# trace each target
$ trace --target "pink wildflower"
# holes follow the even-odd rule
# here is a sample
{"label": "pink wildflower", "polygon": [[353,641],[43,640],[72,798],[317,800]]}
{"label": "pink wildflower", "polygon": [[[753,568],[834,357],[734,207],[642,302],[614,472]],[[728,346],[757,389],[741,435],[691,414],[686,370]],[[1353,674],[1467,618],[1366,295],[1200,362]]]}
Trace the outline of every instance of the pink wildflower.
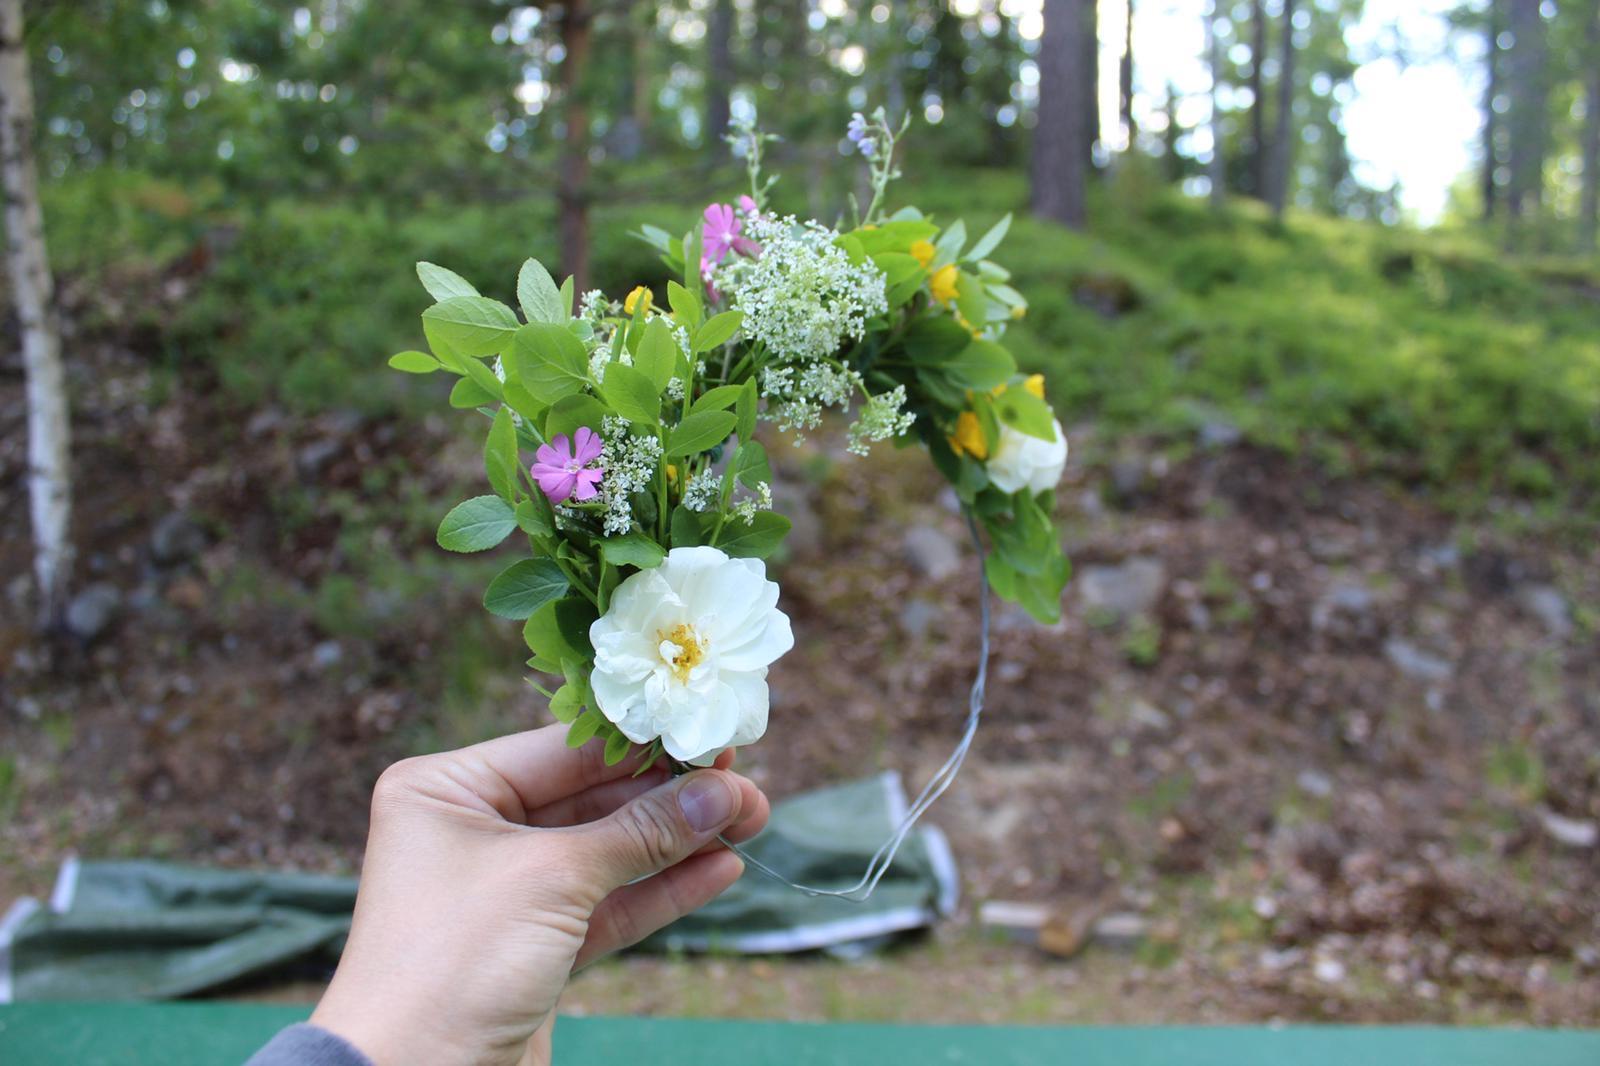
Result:
{"label": "pink wildflower", "polygon": [[587,465],[601,456],[602,445],[599,435],[587,427],[578,427],[572,440],[560,433],[536,450],[536,460],[529,473],[552,503],[563,503],[570,497],[582,502],[595,498],[604,470]]}
{"label": "pink wildflower", "polygon": [[758,206],[755,200],[747,194],[743,194],[739,196],[737,203],[739,212],[745,216],[751,216],[756,214],[758,210]]}
{"label": "pink wildflower", "polygon": [[703,247],[704,256],[714,264],[720,264],[732,247],[742,228],[742,223],[730,205],[713,203],[706,208],[704,214]]}

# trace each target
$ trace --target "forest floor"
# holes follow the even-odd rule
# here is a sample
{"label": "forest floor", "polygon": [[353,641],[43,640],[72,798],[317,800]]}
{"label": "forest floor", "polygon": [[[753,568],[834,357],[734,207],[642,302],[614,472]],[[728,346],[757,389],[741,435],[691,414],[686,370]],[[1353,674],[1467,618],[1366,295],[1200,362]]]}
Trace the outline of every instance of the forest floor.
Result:
{"label": "forest floor", "polygon": [[[865,960],[622,958],[581,976],[566,1001],[576,1011],[835,1019],[1129,1022],[1308,1020],[1596,1025],[1600,1015],[1600,548],[1593,529],[1535,528],[1510,506],[1461,518],[1390,482],[1331,476],[1306,461],[1246,445],[1221,421],[1188,438],[1106,437],[1081,424],[1058,508],[1076,569],[1063,622],[1044,628],[1004,605],[997,612],[987,714],[963,776],[929,816],[949,834],[964,883],[960,913],[928,935]],[[336,413],[302,420],[271,408],[218,417],[215,396],[151,388],[145,359],[108,348],[79,360],[75,420],[81,558],[78,636],[46,649],[28,631],[21,379],[13,366],[0,374],[0,575],[0,901],[45,890],[66,853],[354,872],[360,856],[370,784],[389,760],[547,721],[525,684],[517,628],[482,616],[477,593],[496,562],[447,557],[431,545],[432,523],[482,475],[464,422],[372,420]],[[977,564],[951,500],[915,449],[851,459],[828,437],[779,455],[780,505],[797,518],[792,553],[779,572],[798,645],[772,672],[772,727],[740,764],[775,796],[892,766],[920,783],[956,737],[976,654]],[[1069,915],[1115,912],[1137,918],[1129,941],[1058,960],[982,928],[977,906],[994,899],[1044,902]]]}

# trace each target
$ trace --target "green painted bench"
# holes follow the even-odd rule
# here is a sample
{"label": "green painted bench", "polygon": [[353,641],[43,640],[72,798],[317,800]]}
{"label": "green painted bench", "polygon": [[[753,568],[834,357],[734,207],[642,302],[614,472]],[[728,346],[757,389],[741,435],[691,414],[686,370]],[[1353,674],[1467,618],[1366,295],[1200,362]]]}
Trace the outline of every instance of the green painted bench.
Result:
{"label": "green painted bench", "polygon": [[[779,1023],[607,1017],[562,1019],[556,1030],[556,1061],[581,1066],[762,1066],[896,1066],[901,1063],[994,1066],[1488,1066],[1600,1066],[1600,1032],[1481,1029],[1293,1027],[1278,1029],[1234,1027],[1013,1027]],[[43,1003],[0,1007],[0,1062],[7,1066],[237,1066],[278,1028],[307,1016],[308,1008],[211,1003],[127,1004]]]}

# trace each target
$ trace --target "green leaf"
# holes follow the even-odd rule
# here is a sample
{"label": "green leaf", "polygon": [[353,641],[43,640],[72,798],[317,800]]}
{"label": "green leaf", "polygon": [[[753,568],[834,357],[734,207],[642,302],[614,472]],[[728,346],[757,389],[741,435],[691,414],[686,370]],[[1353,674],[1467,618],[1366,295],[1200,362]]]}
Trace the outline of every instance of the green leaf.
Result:
{"label": "green leaf", "polygon": [[673,548],[703,545],[706,532],[700,515],[684,506],[680,505],[673,510],[670,522],[670,533]]}
{"label": "green leaf", "polygon": [[484,607],[496,616],[517,620],[525,620],[543,605],[566,594],[569,585],[567,579],[553,559],[545,558],[520,560],[504,570],[492,580],[484,596]]}
{"label": "green leaf", "polygon": [[514,514],[516,525],[531,536],[550,536],[554,534],[553,516],[548,502],[541,492],[531,495],[517,504]]}
{"label": "green leaf", "polygon": [[474,409],[492,403],[495,398],[470,379],[463,378],[455,383],[449,395],[449,402],[452,407],[460,409]]}
{"label": "green leaf", "polygon": [[593,656],[593,649],[588,637],[588,630],[598,616],[594,605],[581,596],[569,596],[543,605],[528,618],[523,630],[523,636],[528,648],[554,672],[560,672],[563,661],[588,662]]}
{"label": "green leaf", "polygon": [[632,423],[648,426],[656,426],[660,411],[660,394],[648,378],[635,368],[619,363],[614,363],[607,367],[601,390],[607,402],[615,412]]}
{"label": "green leaf", "polygon": [[439,302],[458,297],[479,297],[479,291],[469,282],[454,272],[426,261],[416,263],[416,272],[425,289]]}
{"label": "green leaf", "polygon": [[588,357],[583,344],[566,326],[534,321],[516,330],[511,348],[512,361],[518,381],[539,401],[552,404],[585,388],[589,382]]}
{"label": "green leaf", "polygon": [[670,456],[683,456],[696,454],[709,449],[725,440],[735,427],[738,420],[735,414],[723,411],[701,411],[689,413],[668,437],[665,453]]}
{"label": "green leaf", "polygon": [[971,333],[950,317],[943,315],[928,315],[920,318],[907,329],[904,339],[904,345],[908,358],[914,363],[925,365],[944,363],[953,358],[972,342]]}
{"label": "green leaf", "polygon": [[953,262],[959,260],[966,238],[966,230],[964,222],[958,219],[940,234],[935,243],[935,254],[934,264]]}
{"label": "green leaf", "polygon": [[736,403],[743,391],[743,386],[727,385],[721,385],[709,390],[694,401],[690,409],[692,413],[705,410],[724,410]]}
{"label": "green leaf", "polygon": [[391,356],[388,361],[388,367],[410,374],[426,374],[441,370],[442,364],[430,354],[409,349]]}
{"label": "green leaf", "polygon": [[501,400],[527,422],[536,425],[542,421],[548,406],[539,401],[519,383],[513,382],[501,386]]}
{"label": "green leaf", "polygon": [[751,378],[746,381],[736,403],[736,431],[740,440],[753,440],[758,414],[758,397],[755,379]]}
{"label": "green leaf", "polygon": [[562,313],[562,321],[572,319],[575,301],[575,278],[570,275],[562,282],[559,291]]}
{"label": "green leaf", "polygon": [[691,341],[691,349],[696,355],[716,348],[732,337],[742,323],[743,315],[741,311],[734,310],[721,313],[708,320],[696,330]]}
{"label": "green leaf", "polygon": [[703,316],[703,310],[700,300],[691,292],[675,281],[669,280],[667,285],[668,299],[676,321],[679,326],[692,331],[699,325]]}
{"label": "green leaf", "polygon": [[617,765],[627,758],[632,743],[628,737],[615,727],[605,742],[604,761],[607,766]]}
{"label": "green leaf", "polygon": [[741,442],[727,468],[723,480],[724,494],[728,493],[736,482],[755,490],[761,482],[772,483],[773,477],[765,448],[758,441],[750,440]]}
{"label": "green leaf", "polygon": [[732,557],[766,558],[780,545],[791,529],[791,520],[784,516],[768,510],[755,513],[754,519],[748,526],[740,519],[729,520],[725,525],[715,545]]}
{"label": "green leaf", "polygon": [[915,256],[901,252],[883,252],[873,257],[875,265],[885,274],[886,296],[891,308],[900,306],[919,291],[925,278],[925,272],[920,261]]}
{"label": "green leaf", "polygon": [[1012,215],[1008,212],[1003,218],[992,227],[969,249],[965,252],[963,259],[969,261],[976,261],[984,259],[999,245],[1006,235],[1012,222]]}
{"label": "green leaf", "polygon": [[983,283],[975,275],[961,270],[958,274],[956,305],[962,316],[972,327],[981,328],[986,320],[988,302]]}
{"label": "green leaf", "polygon": [[508,306],[494,300],[477,296],[459,296],[443,300],[426,310],[422,316],[425,330],[435,331],[452,348],[461,355],[482,357],[497,354],[506,348],[519,326],[515,314]]}
{"label": "green leaf", "polygon": [[1015,360],[1006,348],[993,341],[978,339],[971,341],[966,348],[942,368],[952,382],[961,387],[976,390],[989,390],[1007,381],[1016,371]]}
{"label": "green leaf", "polygon": [[698,223],[685,237],[682,244],[683,252],[683,283],[686,290],[697,296],[702,292],[702,279],[700,273],[700,263],[703,253],[703,227]]}
{"label": "green leaf", "polygon": [[1025,434],[1047,441],[1054,441],[1056,437],[1053,412],[1047,403],[1020,387],[1013,387],[994,398],[994,409],[1000,421]]}
{"label": "green leaf", "polygon": [[593,738],[605,719],[600,713],[592,708],[581,713],[569,726],[565,744],[570,748],[578,748]]}
{"label": "green leaf", "polygon": [[535,259],[529,258],[520,267],[517,282],[518,301],[528,322],[564,324],[570,316],[563,311],[564,299],[549,272]]}
{"label": "green leaf", "polygon": [[466,377],[471,380],[482,390],[498,400],[503,396],[503,384],[490,368],[477,358],[463,357],[460,361],[460,366]]}
{"label": "green leaf", "polygon": [[[665,390],[677,365],[678,347],[664,318],[656,317],[651,320],[645,330],[634,357],[633,368],[644,375],[653,387],[653,391],[658,394]],[[608,381],[611,367],[607,367]]]}
{"label": "green leaf", "polygon": [[858,229],[852,233],[867,254],[873,256],[886,252],[906,252],[915,241],[931,238],[938,232],[938,226],[920,219],[905,218],[890,221],[870,230]]}
{"label": "green leaf", "polygon": [[517,497],[519,459],[516,434],[510,410],[502,406],[495,414],[487,439],[484,454],[485,470],[491,485],[499,496],[513,505]]}
{"label": "green leaf", "polygon": [[851,233],[842,235],[833,242],[835,246],[845,252],[852,265],[858,266],[864,263],[868,257],[865,247],[857,235]]}
{"label": "green leaf", "polygon": [[545,419],[545,434],[547,439],[560,434],[572,435],[577,428],[586,426],[598,434],[601,430],[603,418],[612,411],[597,398],[587,394],[578,394],[565,397],[552,405]]}
{"label": "green leaf", "polygon": [[601,553],[605,561],[615,566],[631,565],[644,569],[650,569],[660,564],[665,557],[665,550],[653,539],[636,531],[619,536],[603,538],[599,543]]}
{"label": "green leaf", "polygon": [[485,495],[472,498],[457,505],[441,521],[436,535],[437,543],[446,550],[465,553],[484,551],[501,543],[519,525],[511,507],[498,496]]}
{"label": "green leaf", "polygon": [[583,710],[581,693],[574,686],[563,684],[552,696],[549,702],[549,710],[559,723],[572,723]]}

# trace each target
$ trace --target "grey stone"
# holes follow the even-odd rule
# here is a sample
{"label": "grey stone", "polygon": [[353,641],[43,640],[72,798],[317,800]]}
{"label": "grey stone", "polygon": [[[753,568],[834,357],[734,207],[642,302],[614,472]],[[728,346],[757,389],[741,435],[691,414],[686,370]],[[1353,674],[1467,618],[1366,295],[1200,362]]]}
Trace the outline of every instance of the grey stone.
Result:
{"label": "grey stone", "polygon": [[1375,601],[1373,593],[1363,585],[1342,581],[1334,584],[1315,602],[1312,612],[1312,626],[1315,631],[1325,632],[1335,628],[1346,628],[1361,632],[1371,628],[1370,622]]}
{"label": "grey stone", "polygon": [[299,449],[296,459],[297,468],[302,476],[309,478],[319,474],[335,456],[347,449],[347,442],[341,439],[329,437],[313,441]]}
{"label": "grey stone", "polygon": [[152,558],[159,564],[172,565],[188,561],[205,548],[207,541],[206,533],[189,515],[181,511],[172,511],[158,520],[151,533],[150,548]]}
{"label": "grey stone", "polygon": [[1548,584],[1526,584],[1518,587],[1515,594],[1518,605],[1525,611],[1540,621],[1551,635],[1564,638],[1571,635],[1573,626],[1570,609],[1566,599],[1558,589]]}
{"label": "grey stone", "polygon": [[311,657],[311,662],[314,669],[321,671],[338,664],[343,659],[343,649],[337,640],[324,640],[313,647]]}
{"label": "grey stone", "polygon": [[1234,423],[1222,418],[1210,418],[1201,425],[1198,432],[1198,441],[1203,448],[1224,448],[1238,443],[1243,437],[1242,430]]}
{"label": "grey stone", "polygon": [[1403,639],[1393,638],[1384,643],[1384,653],[1391,663],[1405,675],[1416,680],[1433,683],[1449,680],[1454,675],[1454,666],[1448,660],[1423,650]]}
{"label": "grey stone", "polygon": [[121,605],[122,598],[120,592],[113,586],[106,584],[95,584],[86,588],[73,597],[66,608],[64,621],[69,632],[85,641],[92,641],[105,633],[111,626]]}
{"label": "grey stone", "polygon": [[1125,620],[1134,616],[1148,614],[1161,599],[1167,584],[1166,568],[1160,559],[1152,557],[1133,557],[1120,564],[1087,566],[1081,572],[1077,581],[1083,603],[1086,609],[1105,611]]}
{"label": "grey stone", "polygon": [[906,604],[899,613],[899,623],[908,638],[915,640],[921,639],[939,616],[939,609],[928,601],[920,599],[913,599]]}
{"label": "grey stone", "polygon": [[772,487],[774,510],[790,519],[791,529],[783,544],[794,558],[814,557],[823,550],[824,544],[823,524],[806,489],[790,480],[780,477]]}
{"label": "grey stone", "polygon": [[905,531],[904,545],[908,558],[916,569],[936,582],[952,575],[960,569],[961,559],[959,550],[955,542],[940,530],[930,526],[915,526]]}
{"label": "grey stone", "polygon": [[1145,483],[1147,473],[1146,466],[1142,458],[1135,456],[1121,456],[1112,461],[1109,471],[1109,479],[1113,499],[1120,503],[1127,503],[1135,498]]}
{"label": "grey stone", "polygon": [[1097,941],[1111,947],[1129,948],[1137,946],[1148,935],[1148,922],[1140,915],[1130,912],[1116,912],[1104,916],[1095,921],[1094,934]]}
{"label": "grey stone", "polygon": [[1297,784],[1303,792],[1315,798],[1326,798],[1331,796],[1334,787],[1332,781],[1326,775],[1314,770],[1303,770],[1297,776]]}
{"label": "grey stone", "polygon": [[1566,846],[1576,848],[1593,848],[1600,840],[1600,826],[1593,821],[1570,818],[1541,806],[1535,812],[1543,828],[1551,838]]}

